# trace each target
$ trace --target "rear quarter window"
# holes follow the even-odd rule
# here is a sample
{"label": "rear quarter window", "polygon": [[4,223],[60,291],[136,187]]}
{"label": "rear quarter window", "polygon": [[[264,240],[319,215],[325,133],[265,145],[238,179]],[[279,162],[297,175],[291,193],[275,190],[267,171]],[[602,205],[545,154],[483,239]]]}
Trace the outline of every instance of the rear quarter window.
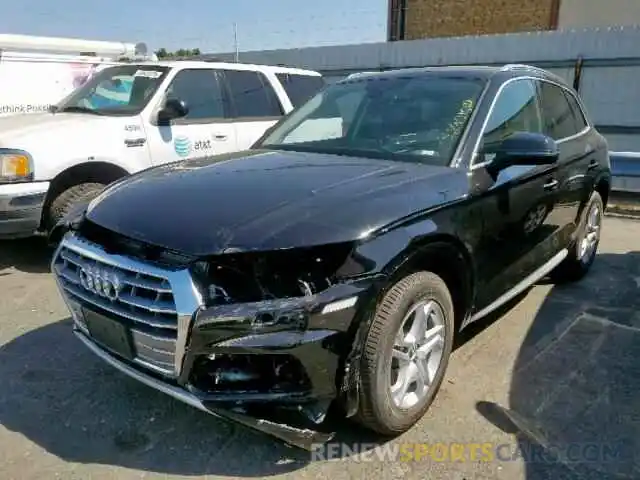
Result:
{"label": "rear quarter window", "polygon": [[276,76],[282,85],[294,108],[304,103],[324,87],[325,83],[321,76],[302,75],[298,74],[284,73],[277,73]]}

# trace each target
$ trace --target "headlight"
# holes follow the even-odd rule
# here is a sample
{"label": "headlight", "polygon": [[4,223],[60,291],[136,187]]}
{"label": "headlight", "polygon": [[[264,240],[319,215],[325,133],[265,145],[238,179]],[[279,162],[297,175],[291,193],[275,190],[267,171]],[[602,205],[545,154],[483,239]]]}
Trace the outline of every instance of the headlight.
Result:
{"label": "headlight", "polygon": [[341,268],[347,261],[353,248],[352,242],[344,242],[310,247],[260,252],[229,252],[192,264],[192,273],[200,287],[207,305],[226,303],[237,304],[273,301],[277,304],[291,302],[303,305],[316,303],[315,296],[340,282]]}
{"label": "headlight", "polygon": [[0,183],[5,183],[24,182],[33,180],[34,170],[32,157],[27,152],[20,150],[8,149],[0,148]]}

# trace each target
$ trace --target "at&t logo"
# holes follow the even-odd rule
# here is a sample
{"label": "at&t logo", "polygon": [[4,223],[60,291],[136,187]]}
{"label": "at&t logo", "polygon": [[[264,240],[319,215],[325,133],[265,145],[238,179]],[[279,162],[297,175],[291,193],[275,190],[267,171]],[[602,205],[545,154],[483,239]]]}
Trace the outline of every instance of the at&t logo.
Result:
{"label": "at&t logo", "polygon": [[192,150],[192,144],[191,140],[187,137],[183,136],[179,136],[174,139],[174,149],[178,156],[183,158],[189,156]]}

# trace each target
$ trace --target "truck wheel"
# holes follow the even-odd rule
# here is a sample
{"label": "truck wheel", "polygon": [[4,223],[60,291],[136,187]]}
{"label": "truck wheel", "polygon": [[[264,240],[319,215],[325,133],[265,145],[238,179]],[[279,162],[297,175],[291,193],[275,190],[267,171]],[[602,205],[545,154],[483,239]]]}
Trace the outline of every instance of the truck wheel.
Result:
{"label": "truck wheel", "polygon": [[600,194],[594,190],[583,212],[578,229],[578,234],[575,242],[569,250],[569,254],[565,259],[550,275],[551,279],[555,282],[560,283],[570,282],[579,280],[587,274],[595,259],[601,235],[603,212],[604,214],[604,205]]}
{"label": "truck wheel", "polygon": [[378,306],[365,342],[361,368],[362,393],[356,420],[364,426],[383,435],[397,435],[406,431],[422,418],[440,387],[453,345],[454,325],[454,310],[451,296],[444,281],[438,276],[430,272],[418,272],[403,278],[388,291]]}
{"label": "truck wheel", "polygon": [[89,202],[94,198],[105,188],[106,184],[96,183],[83,183],[72,186],[58,195],[52,202],[49,208],[47,219],[47,231],[49,231],[76,205]]}

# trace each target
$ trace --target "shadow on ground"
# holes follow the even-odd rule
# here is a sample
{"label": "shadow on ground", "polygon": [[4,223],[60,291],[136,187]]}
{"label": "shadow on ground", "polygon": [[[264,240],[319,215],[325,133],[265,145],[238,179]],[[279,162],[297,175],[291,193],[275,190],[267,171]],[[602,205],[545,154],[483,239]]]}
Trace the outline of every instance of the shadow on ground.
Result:
{"label": "shadow on ground", "polygon": [[[250,429],[209,416],[138,383],[105,364],[84,347],[71,333],[71,319],[49,324],[19,337],[0,348],[0,384],[5,392],[0,398],[0,424],[9,430],[22,435],[51,454],[68,462],[110,465],[157,473],[194,476],[207,475],[250,477],[263,477],[295,471],[307,465],[312,459],[311,453],[285,445],[278,440]],[[343,419],[338,426],[336,441],[348,443],[363,442],[373,445],[383,440]]]}
{"label": "shadow on ground", "polygon": [[519,458],[526,463],[527,480],[595,479],[599,480],[640,478],[640,427],[640,299],[639,293],[640,271],[640,251],[626,254],[599,254],[588,277],[577,283],[554,287],[540,309],[521,347],[512,378],[509,405],[502,406],[487,402],[478,402],[478,411],[499,428],[516,436],[518,445],[504,447],[498,454],[506,458]]}
{"label": "shadow on ground", "polygon": [[29,273],[45,273],[50,271],[50,263],[53,252],[53,249],[47,246],[45,237],[32,237],[19,240],[0,240],[0,276],[7,273],[2,270],[10,268]]}
{"label": "shadow on ground", "polygon": [[309,453],[288,447],[261,434],[214,418],[141,385],[103,363],[81,345],[71,333],[71,320],[64,320],[34,330],[3,346],[0,351],[0,383],[4,392],[0,399],[0,423],[9,430],[21,434],[50,453],[70,462],[104,464],[166,474],[262,477],[293,471],[305,465],[310,457]]}

